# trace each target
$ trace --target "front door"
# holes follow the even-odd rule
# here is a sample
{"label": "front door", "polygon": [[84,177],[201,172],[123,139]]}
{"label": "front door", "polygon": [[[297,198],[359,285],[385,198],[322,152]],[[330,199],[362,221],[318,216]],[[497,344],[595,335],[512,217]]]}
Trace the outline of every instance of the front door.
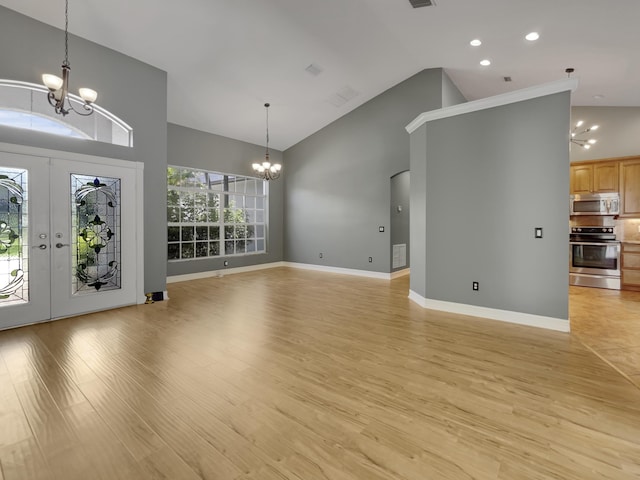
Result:
{"label": "front door", "polygon": [[0,152],[0,329],[137,303],[138,270],[136,259],[137,237],[136,226],[136,169],[121,165],[125,162],[95,163]]}

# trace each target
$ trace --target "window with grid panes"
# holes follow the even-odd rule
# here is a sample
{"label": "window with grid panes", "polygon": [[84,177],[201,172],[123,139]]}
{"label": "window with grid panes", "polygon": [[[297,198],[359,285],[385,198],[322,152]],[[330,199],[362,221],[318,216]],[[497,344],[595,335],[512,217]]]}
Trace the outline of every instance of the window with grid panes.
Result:
{"label": "window with grid panes", "polygon": [[169,166],[167,176],[168,181],[167,214],[168,228],[167,233],[169,261],[188,260],[202,258],[266,253],[267,182],[256,178],[200,170],[174,166]]}

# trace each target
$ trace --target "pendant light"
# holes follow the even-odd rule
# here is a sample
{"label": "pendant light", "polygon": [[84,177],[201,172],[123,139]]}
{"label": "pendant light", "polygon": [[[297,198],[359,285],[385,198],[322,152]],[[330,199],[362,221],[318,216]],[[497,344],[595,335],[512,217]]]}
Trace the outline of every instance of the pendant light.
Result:
{"label": "pendant light", "polygon": [[266,149],[265,160],[261,163],[253,163],[252,166],[253,170],[257,173],[259,177],[265,180],[274,180],[279,178],[282,166],[278,163],[274,164],[271,163],[269,157],[269,130],[268,109],[271,105],[265,102],[264,106],[266,110]]}
{"label": "pendant light", "polygon": [[97,92],[89,88],[79,88],[79,94],[84,102],[82,105],[84,111],[80,111],[75,109],[68,93],[69,87],[70,66],[68,58],[68,0],[65,0],[65,58],[62,67],[62,78],[51,74],[45,74],[41,76],[44,84],[49,90],[47,97],[49,102],[54,108],[56,113],[64,116],[73,111],[78,114],[85,116],[91,115],[94,110],[92,104],[97,100]]}

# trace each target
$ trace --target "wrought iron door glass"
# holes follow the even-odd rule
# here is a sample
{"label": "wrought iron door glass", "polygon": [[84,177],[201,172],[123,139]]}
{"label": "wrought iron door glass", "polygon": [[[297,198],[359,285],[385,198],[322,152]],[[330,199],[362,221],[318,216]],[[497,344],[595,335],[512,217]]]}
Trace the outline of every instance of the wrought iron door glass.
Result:
{"label": "wrought iron door glass", "polygon": [[72,256],[72,294],[76,295],[117,289],[121,288],[121,243],[120,178],[99,177],[71,174],[72,250],[76,254]]}
{"label": "wrought iron door glass", "polygon": [[0,306],[14,305],[29,302],[28,273],[28,258],[29,248],[28,235],[27,170],[0,167]]}

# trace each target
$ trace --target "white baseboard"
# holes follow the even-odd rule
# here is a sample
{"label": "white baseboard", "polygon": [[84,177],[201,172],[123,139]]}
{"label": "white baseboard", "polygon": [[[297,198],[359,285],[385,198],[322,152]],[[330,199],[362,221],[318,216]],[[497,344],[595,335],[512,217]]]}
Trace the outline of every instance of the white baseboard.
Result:
{"label": "white baseboard", "polygon": [[270,263],[260,264],[238,267],[226,268],[219,270],[215,270],[193,273],[189,274],[175,275],[167,277],[167,283],[173,283],[192,280],[216,277],[220,277],[231,274],[242,273],[285,266],[285,262],[272,262]]}
{"label": "white baseboard", "polygon": [[398,278],[403,276],[410,275],[410,268],[405,268],[405,269],[393,272],[391,272],[390,277],[392,279]]}
{"label": "white baseboard", "polygon": [[[167,283],[173,283],[215,277],[220,277],[231,274],[248,272],[279,267],[286,267],[332,273],[333,273],[388,280],[409,274],[410,269],[406,269],[392,273],[376,272],[338,267],[325,266],[281,261],[283,262],[276,262],[215,270],[187,274],[168,276]],[[168,296],[165,292],[165,300]]]}
{"label": "white baseboard", "polygon": [[349,275],[372,278],[390,280],[392,275],[389,273],[368,271],[364,270],[351,269],[339,267],[324,266],[320,265],[298,263],[292,262],[283,262],[284,266],[294,268],[317,271],[329,273],[333,273]]}
{"label": "white baseboard", "polygon": [[424,308],[471,316],[511,323],[530,326],[564,332],[570,332],[570,322],[567,320],[518,312],[495,309],[485,307],[463,304],[430,299],[423,297],[410,289],[409,299],[413,301]]}

